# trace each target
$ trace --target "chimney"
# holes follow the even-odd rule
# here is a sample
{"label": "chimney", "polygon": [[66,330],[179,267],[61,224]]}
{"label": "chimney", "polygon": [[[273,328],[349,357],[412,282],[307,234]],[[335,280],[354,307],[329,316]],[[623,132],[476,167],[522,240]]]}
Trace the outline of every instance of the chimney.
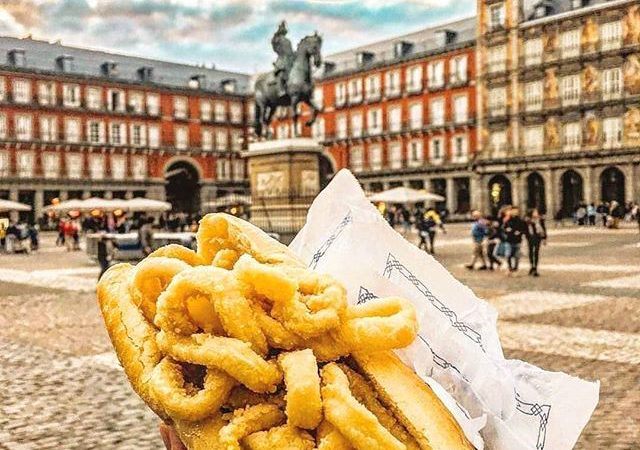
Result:
{"label": "chimney", "polygon": [[374,53],[365,51],[360,51],[362,52],[358,52],[356,56],[358,65],[363,66],[370,63],[374,60],[375,56]]}
{"label": "chimney", "polygon": [[394,55],[396,58],[400,58],[405,56],[412,52],[414,44],[410,42],[406,41],[399,41],[394,44]]}
{"label": "chimney", "polygon": [[100,65],[102,75],[108,77],[114,76],[117,75],[117,63],[113,61],[105,61]]}
{"label": "chimney", "polygon": [[152,81],[153,77],[153,67],[149,66],[143,66],[137,69],[138,80],[144,82],[148,82]]}
{"label": "chimney", "polygon": [[26,63],[25,49],[13,49],[7,52],[7,57],[9,64],[15,67],[25,67]]}
{"label": "chimney", "polygon": [[457,32],[447,29],[443,29],[445,30],[440,30],[436,31],[436,36],[439,46],[444,47],[452,44],[456,42],[457,38]]}
{"label": "chimney", "polygon": [[61,55],[56,58],[56,67],[59,71],[64,72],[71,72],[73,69],[73,63],[74,59],[73,56],[67,55]]}

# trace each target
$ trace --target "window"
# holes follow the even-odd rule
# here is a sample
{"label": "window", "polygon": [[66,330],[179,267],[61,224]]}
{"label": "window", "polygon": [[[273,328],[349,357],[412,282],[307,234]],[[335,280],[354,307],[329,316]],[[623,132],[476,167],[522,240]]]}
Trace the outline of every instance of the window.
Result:
{"label": "window", "polygon": [[160,146],[160,130],[158,126],[156,125],[149,125],[148,130],[148,139],[149,147],[152,148],[159,148]]}
{"label": "window", "polygon": [[244,138],[242,131],[237,130],[233,130],[231,133],[231,146],[232,150],[237,151],[241,151],[243,146]]}
{"label": "window", "polygon": [[63,84],[63,105],[66,107],[79,107],[81,102],[80,101],[81,97],[80,92],[80,86],[75,84]]}
{"label": "window", "polygon": [[401,131],[401,125],[402,127],[401,118],[401,107],[397,106],[398,107],[389,108],[388,113],[388,124],[390,132],[397,132]]}
{"label": "window", "polygon": [[83,166],[83,159],[81,154],[73,153],[68,153],[66,156],[66,161],[67,177],[71,179],[78,179],[82,178]]}
{"label": "window", "polygon": [[467,95],[462,95],[454,97],[454,119],[455,123],[466,123],[468,120],[468,99]]}
{"label": "window", "polygon": [[502,87],[498,88],[488,89],[488,103],[489,115],[493,117],[507,114],[506,113],[506,88]]}
{"label": "window", "polygon": [[443,142],[444,144],[443,138],[437,137],[431,139],[430,144],[430,159],[432,163],[437,164],[443,162],[444,158],[444,149]]}
{"label": "window", "polygon": [[230,104],[230,119],[232,123],[241,123],[243,118],[242,115],[242,105],[239,103],[235,103],[235,102]]}
{"label": "window", "polygon": [[528,39],[525,43],[524,48],[525,58],[525,65],[528,66],[537,65],[542,63],[542,55],[543,49],[542,42],[541,38],[536,38],[534,39]]}
{"label": "window", "polygon": [[582,133],[582,128],[580,122],[572,122],[564,124],[563,129],[563,144],[565,150],[579,150],[581,145]]}
{"label": "window", "polygon": [[43,173],[45,178],[49,179],[58,178],[60,170],[60,159],[58,154],[53,152],[46,152],[42,154],[43,166]]}
{"label": "window", "polygon": [[323,88],[320,86],[314,89],[313,95],[313,99],[315,106],[321,109],[323,108],[324,103]]}
{"label": "window", "polygon": [[125,156],[121,155],[112,155],[110,160],[111,168],[111,177],[116,180],[124,180],[126,175],[126,161]]}
{"label": "window", "polygon": [[349,103],[353,104],[362,102],[362,81],[361,77],[356,79],[353,79],[349,81],[348,87]]}
{"label": "window", "polygon": [[19,151],[17,153],[17,170],[19,178],[29,178],[33,176],[35,163],[35,156],[33,152]]}
{"label": "window", "polygon": [[507,147],[507,135],[506,131],[502,130],[503,131],[495,131],[491,133],[490,138],[490,144],[492,152],[492,156],[497,157],[502,157],[506,155]]}
{"label": "window", "polygon": [[410,167],[414,167],[422,165],[423,159],[423,144],[422,140],[413,140],[409,142],[408,149],[408,164]]}
{"label": "window", "polygon": [[368,110],[367,117],[367,128],[370,135],[380,134],[382,131],[382,114],[380,109],[376,108],[377,109],[372,109]]}
{"label": "window", "polygon": [[6,151],[0,151],[0,176],[8,176],[9,174],[10,167],[9,166],[9,153]]}
{"label": "window", "polygon": [[7,135],[7,118],[5,114],[0,114],[0,139],[6,139]]}
{"label": "window", "polygon": [[605,118],[603,121],[603,128],[604,148],[615,148],[620,147],[622,143],[623,134],[622,119],[614,116],[613,118]]}
{"label": "window", "polygon": [[606,51],[616,49],[621,47],[622,41],[622,26],[620,21],[616,21],[603,24],[600,26],[600,30],[601,50]]}
{"label": "window", "polygon": [[143,156],[132,156],[132,174],[134,180],[145,180],[147,173],[147,167],[146,158]]}
{"label": "window", "polygon": [[336,120],[337,134],[337,138],[340,139],[345,139],[347,136],[347,119],[346,115],[339,115]]}
{"label": "window", "polygon": [[455,57],[451,59],[449,64],[450,66],[449,71],[450,83],[455,84],[461,84],[466,82],[468,77],[468,72],[467,55]]}
{"label": "window", "polygon": [[87,98],[87,105],[88,109],[94,110],[98,110],[102,108],[102,89],[97,87],[88,87],[86,92]]}
{"label": "window", "polygon": [[174,117],[180,119],[186,119],[188,114],[188,105],[187,98],[183,97],[173,97]]}
{"label": "window", "polygon": [[129,93],[129,106],[131,111],[136,114],[142,114],[144,110],[144,97],[143,93],[134,91]]}
{"label": "window", "polygon": [[224,129],[217,129],[215,135],[216,133],[215,138],[216,139],[215,146],[216,150],[221,151],[226,151],[228,148],[228,135],[226,130]]}
{"label": "window", "polygon": [[411,129],[415,130],[423,128],[423,108],[422,103],[412,103],[409,108],[410,122],[409,124]]}
{"label": "window", "polygon": [[104,178],[105,166],[104,159],[104,155],[100,154],[91,154],[89,158],[89,174],[92,180],[100,180]]}
{"label": "window", "polygon": [[209,129],[202,129],[201,146],[203,150],[212,150],[213,148],[213,132]]}
{"label": "window", "polygon": [[215,102],[214,105],[214,117],[215,121],[220,122],[225,122],[226,120],[226,107],[225,103],[221,102]]}
{"label": "window", "polygon": [[365,80],[365,98],[368,100],[376,100],[380,98],[380,74],[368,76]]}
{"label": "window", "polygon": [[31,140],[32,136],[32,117],[29,115],[24,115],[20,114],[15,116],[15,136],[17,140],[22,141],[26,141]]}
{"label": "window", "polygon": [[620,98],[622,93],[622,70],[619,68],[614,68],[610,69],[602,70],[602,78],[603,100],[608,100]]}
{"label": "window", "polygon": [[580,55],[580,51],[581,33],[580,29],[576,29],[568,31],[561,33],[561,58],[571,58],[576,57]]}
{"label": "window", "polygon": [[542,109],[543,99],[543,85],[542,81],[535,81],[524,84],[524,91],[525,111],[538,111]]}
{"label": "window", "polygon": [[444,61],[437,61],[429,64],[428,67],[428,87],[431,89],[435,89],[440,88],[444,86]]}
{"label": "window", "polygon": [[147,113],[150,115],[155,116],[159,115],[160,111],[160,99],[159,95],[155,94],[147,94]]}
{"label": "window", "polygon": [[245,177],[244,172],[245,174],[245,162],[241,159],[237,159],[233,161],[233,176],[235,180],[240,180],[244,178]]}
{"label": "window", "polygon": [[396,70],[386,72],[385,77],[385,95],[388,97],[394,97],[400,95],[400,71]]}
{"label": "window", "polygon": [[344,82],[340,82],[335,85],[335,102],[337,107],[343,106],[346,102],[346,85]]}
{"label": "window", "polygon": [[13,79],[13,98],[14,102],[24,104],[31,102],[31,84],[30,80],[22,79]]}
{"label": "window", "polygon": [[131,145],[139,147],[140,146],[146,146],[146,125],[142,124],[135,123],[130,125],[130,136]]}
{"label": "window", "polygon": [[211,102],[207,100],[201,99],[200,102],[200,116],[202,121],[210,121],[211,119],[212,113]]}
{"label": "window", "polygon": [[188,129],[187,127],[175,127],[175,147],[178,149],[185,149],[189,146]]}
{"label": "window", "polygon": [[0,101],[4,101],[6,96],[6,88],[5,79],[4,77],[0,77]]}
{"label": "window", "polygon": [[362,136],[363,126],[363,118],[361,113],[356,113],[358,114],[352,114],[351,117],[351,136],[354,137],[360,137]]}
{"label": "window", "polygon": [[369,166],[371,170],[382,170],[382,165],[383,157],[382,146],[378,145],[373,145],[369,147]]}
{"label": "window", "polygon": [[350,158],[350,167],[353,172],[358,172],[362,171],[363,167],[363,151],[362,147],[352,147],[349,154]]}
{"label": "window", "polygon": [[54,106],[56,103],[56,84],[53,82],[40,82],[38,85],[38,100],[40,105],[47,106]]}
{"label": "window", "polygon": [[493,5],[489,7],[489,30],[495,30],[504,27],[505,16],[505,12],[504,5],[499,4],[497,5]]}
{"label": "window", "polygon": [[523,146],[525,150],[528,154],[541,154],[543,149],[544,139],[544,131],[542,126],[533,126],[524,128],[524,133],[523,137],[524,139]]}
{"label": "window", "polygon": [[579,75],[572,75],[561,78],[561,91],[562,105],[573,105],[578,104],[580,100],[581,86],[581,81]]}
{"label": "window", "polygon": [[104,122],[98,121],[89,121],[87,124],[87,136],[90,143],[96,144],[105,143],[105,127]]}
{"label": "window", "polygon": [[107,90],[107,109],[110,111],[119,112],[123,112],[125,109],[124,92],[120,90],[112,89]]}
{"label": "window", "polygon": [[456,135],[451,138],[452,152],[452,162],[457,163],[462,163],[467,162],[468,158],[468,152],[467,139],[466,135]]}
{"label": "window", "polygon": [[488,61],[487,70],[488,73],[495,73],[504,72],[506,69],[506,46],[502,45],[500,46],[492,47],[488,49],[487,57]]}
{"label": "window", "polygon": [[221,180],[225,180],[229,179],[231,174],[230,171],[230,161],[227,159],[219,158],[216,163],[217,178]]}
{"label": "window", "polygon": [[115,145],[122,145],[126,144],[126,133],[125,124],[121,123],[110,123],[110,144]]}
{"label": "window", "polygon": [[312,137],[317,140],[320,141],[324,140],[325,136],[325,122],[324,118],[317,118],[317,119],[312,126]]}
{"label": "window", "polygon": [[56,117],[46,116],[40,117],[40,138],[42,141],[49,142],[58,141],[57,132],[57,122]]}
{"label": "window", "polygon": [[444,107],[444,99],[440,98],[441,99],[436,99],[431,101],[430,115],[431,115],[431,126],[440,126],[444,125],[445,120]]}
{"label": "window", "polygon": [[400,143],[390,143],[389,146],[389,164],[391,169],[398,169],[402,168],[403,164],[402,151],[402,147]]}
{"label": "window", "polygon": [[418,92],[422,90],[422,77],[423,69],[421,65],[418,65],[407,68],[406,73],[406,84],[408,92]]}

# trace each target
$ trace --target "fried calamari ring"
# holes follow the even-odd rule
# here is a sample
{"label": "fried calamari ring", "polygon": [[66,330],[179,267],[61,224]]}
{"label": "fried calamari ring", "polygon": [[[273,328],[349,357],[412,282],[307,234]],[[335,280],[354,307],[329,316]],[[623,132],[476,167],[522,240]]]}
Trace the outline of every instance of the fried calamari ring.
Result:
{"label": "fried calamari ring", "polygon": [[289,424],[294,426],[311,430],[316,428],[322,420],[322,402],[320,392],[320,380],[317,363],[313,353],[310,349],[280,354],[277,360],[283,372],[286,389],[286,412]]}
{"label": "fried calamari ring", "polygon": [[323,383],[322,394],[324,413],[326,420],[336,427],[341,434],[358,450],[406,450],[406,446],[397,440],[387,429],[382,426],[374,414],[354,398],[350,390],[349,380],[336,363],[328,363],[322,370],[322,379]]}
{"label": "fried calamari ring", "polygon": [[162,257],[173,258],[181,260],[192,266],[205,265],[205,261],[194,251],[182,245],[176,244],[170,244],[159,248],[148,255],[148,257]]}
{"label": "fried calamari ring", "polygon": [[273,348],[288,350],[292,350],[298,348],[304,348],[303,340],[300,337],[286,329],[280,322],[270,316],[263,310],[261,306],[253,302],[252,306],[254,313],[254,317],[265,336],[269,346]]}
{"label": "fried calamari ring", "polygon": [[250,406],[240,410],[235,410],[229,423],[220,429],[219,438],[223,450],[241,450],[240,441],[251,434],[279,425],[284,422],[285,417],[281,410],[274,404],[266,403]]}
{"label": "fried calamari ring", "polygon": [[153,323],[156,312],[158,298],[175,276],[179,273],[192,267],[179,259],[164,257],[155,257],[142,260],[133,270],[133,275],[129,285],[129,292],[135,304],[149,322]]}
{"label": "fried calamari ring", "polygon": [[375,300],[364,304],[350,306],[347,311],[347,320],[340,326],[340,337],[351,351],[359,351],[372,352],[406,347],[412,343],[418,334],[418,325],[414,307],[409,301],[396,297],[389,297]]}
{"label": "fried calamari ring", "polygon": [[353,448],[347,439],[331,424],[327,421],[323,420],[317,429],[316,437],[318,443],[317,450],[353,450]]}
{"label": "fried calamari ring", "polygon": [[254,433],[246,437],[242,442],[248,450],[312,450],[316,447],[313,437],[307,432],[288,424],[282,426],[270,428],[269,430]]}
{"label": "fried calamari ring", "polygon": [[[247,255],[243,255],[238,261],[234,268],[238,278],[247,284],[254,295],[263,297],[272,303],[271,316],[278,320],[290,331],[302,337],[314,337],[336,327],[340,324],[340,316],[346,307],[346,296],[340,296],[344,291],[332,285],[323,286],[326,291],[327,298],[321,301],[318,297],[314,299],[316,310],[312,310],[305,302],[302,294],[298,292],[298,282],[279,268],[260,263]],[[317,297],[322,294],[312,294]],[[252,296],[250,291],[247,296]]]}
{"label": "fried calamari ring", "polygon": [[149,383],[149,393],[158,403],[162,405],[169,416],[175,420],[197,421],[210,416],[218,411],[229,395],[231,390],[235,384],[235,380],[223,372],[211,368],[207,368],[202,389],[198,389],[194,386],[186,385],[181,366],[170,358],[166,357],[153,369]]}
{"label": "fried calamari ring", "polygon": [[207,334],[194,334],[188,337],[160,331],[155,338],[161,351],[176,360],[218,369],[226,373],[248,388],[256,392],[274,392],[282,380],[282,373],[276,364],[265,360],[253,350],[249,344],[238,339],[226,337],[214,336]]}

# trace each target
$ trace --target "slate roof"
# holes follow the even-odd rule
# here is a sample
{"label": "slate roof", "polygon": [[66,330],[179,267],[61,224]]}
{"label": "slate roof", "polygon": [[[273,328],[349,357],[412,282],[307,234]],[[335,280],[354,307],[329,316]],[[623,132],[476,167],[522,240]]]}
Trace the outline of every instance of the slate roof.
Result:
{"label": "slate roof", "polygon": [[528,20],[534,20],[538,18],[535,14],[535,10],[539,4],[548,6],[548,13],[543,17],[550,17],[559,14],[574,10],[579,11],[580,9],[611,2],[611,0],[583,0],[582,6],[576,9],[572,7],[573,0],[523,0],[523,9],[524,17]]}
{"label": "slate roof", "polygon": [[153,67],[152,82],[159,85],[175,88],[189,88],[189,82],[193,76],[204,75],[204,79],[201,84],[201,89],[208,91],[222,91],[221,81],[232,79],[236,80],[236,93],[244,94],[249,92],[249,75],[241,73],[226,71],[200,66],[176,63],[75,47],[29,38],[20,38],[5,36],[0,36],[0,68],[9,65],[9,51],[16,49],[24,50],[25,58],[24,68],[41,71],[52,72],[59,71],[56,62],[56,58],[65,55],[73,57],[72,68],[67,73],[76,75],[105,78],[101,71],[101,65],[109,61],[117,64],[117,74],[109,78],[119,81],[132,82],[141,82],[137,71],[142,67]]}

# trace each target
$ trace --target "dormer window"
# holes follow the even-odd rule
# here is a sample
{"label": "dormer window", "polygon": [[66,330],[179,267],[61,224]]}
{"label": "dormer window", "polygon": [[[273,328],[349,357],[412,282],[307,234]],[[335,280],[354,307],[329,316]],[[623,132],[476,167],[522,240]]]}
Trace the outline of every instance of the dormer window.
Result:
{"label": "dormer window", "polygon": [[357,53],[357,62],[359,66],[362,66],[367,64],[373,61],[374,57],[374,54],[370,52],[363,51]]}
{"label": "dormer window", "polygon": [[584,6],[584,4],[583,0],[572,0],[572,9],[578,9]]}
{"label": "dormer window", "polygon": [[26,64],[26,60],[25,51],[22,49],[13,49],[8,52],[8,60],[9,64],[15,67],[24,67]]}
{"label": "dormer window", "polygon": [[188,84],[190,88],[195,89],[203,89],[205,85],[205,79],[206,79],[205,75],[200,74],[191,76]]}
{"label": "dormer window", "polygon": [[71,72],[73,69],[73,57],[69,55],[62,55],[56,58],[56,68],[62,72]]}
{"label": "dormer window", "polygon": [[405,41],[399,41],[394,44],[394,56],[397,58],[405,56],[410,53],[413,49],[413,43]]}
{"label": "dormer window", "polygon": [[103,76],[109,77],[117,75],[117,63],[116,63],[112,61],[105,61],[101,66],[101,72]]}
{"label": "dormer window", "polygon": [[145,66],[141,67],[137,70],[138,78],[140,81],[145,82],[151,81],[153,78],[153,67],[148,66]]}
{"label": "dormer window", "polygon": [[439,47],[444,47],[455,43],[457,36],[457,32],[450,30],[440,30],[436,32]]}
{"label": "dormer window", "polygon": [[236,92],[237,84],[237,80],[235,79],[226,79],[221,82],[221,86],[223,91],[228,93],[232,93]]}

